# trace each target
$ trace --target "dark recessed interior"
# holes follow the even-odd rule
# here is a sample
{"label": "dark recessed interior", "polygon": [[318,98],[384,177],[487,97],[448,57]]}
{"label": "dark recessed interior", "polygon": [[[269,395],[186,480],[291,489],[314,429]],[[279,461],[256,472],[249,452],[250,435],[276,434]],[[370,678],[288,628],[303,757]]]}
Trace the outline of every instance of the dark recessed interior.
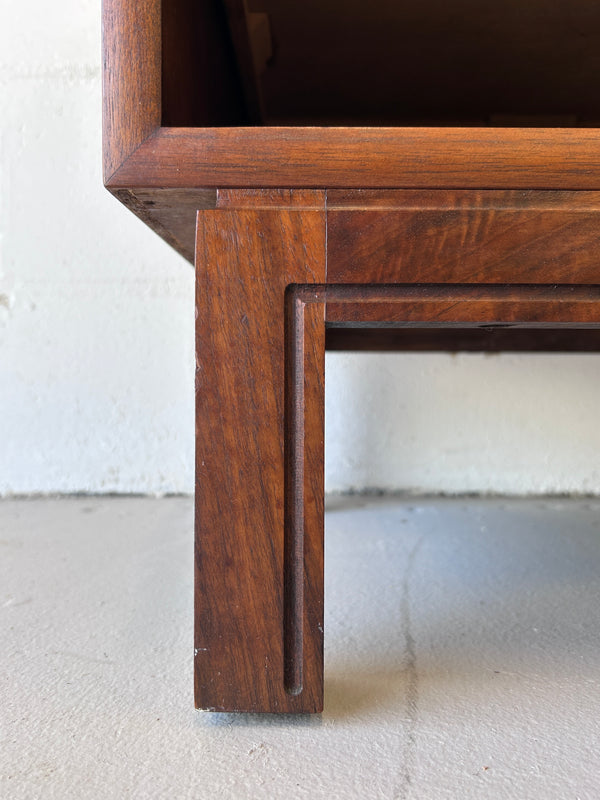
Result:
{"label": "dark recessed interior", "polygon": [[596,0],[301,0],[247,0],[246,8],[241,0],[163,0],[163,124],[179,126],[292,125],[443,125],[466,126],[596,126],[600,120],[600,5]]}

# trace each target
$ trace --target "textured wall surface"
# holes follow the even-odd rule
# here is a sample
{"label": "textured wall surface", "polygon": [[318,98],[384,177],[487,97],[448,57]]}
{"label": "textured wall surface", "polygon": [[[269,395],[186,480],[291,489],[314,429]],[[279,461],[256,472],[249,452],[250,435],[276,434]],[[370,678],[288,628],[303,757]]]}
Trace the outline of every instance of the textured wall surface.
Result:
{"label": "textured wall surface", "polygon": [[[188,492],[193,490],[193,279],[190,267],[102,189],[100,166],[100,3],[96,0],[64,0],[59,9],[41,0],[6,0],[0,6],[0,432],[0,494],[27,492]],[[600,492],[599,438],[594,397],[600,383],[598,357],[381,356],[376,358],[330,354],[327,363],[327,485],[329,489],[376,487],[456,491],[540,492],[549,491]]]}
{"label": "textured wall surface", "polygon": [[367,487],[435,492],[566,493],[598,493],[600,489],[600,427],[595,423],[600,385],[600,357],[594,354],[484,355],[409,354],[328,354],[329,368],[326,374],[326,483],[329,490]]}
{"label": "textured wall surface", "polygon": [[0,452],[0,492],[72,491],[179,492],[193,490],[193,269],[121,206],[101,186],[100,2],[64,2],[59,9],[38,0],[9,1],[0,5],[0,99],[2,134],[0,237],[0,414],[2,437]]}

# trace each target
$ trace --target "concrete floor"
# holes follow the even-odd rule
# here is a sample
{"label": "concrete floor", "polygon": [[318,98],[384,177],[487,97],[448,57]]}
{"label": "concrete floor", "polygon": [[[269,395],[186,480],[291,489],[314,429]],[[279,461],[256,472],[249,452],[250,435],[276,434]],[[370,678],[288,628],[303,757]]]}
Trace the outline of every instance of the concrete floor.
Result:
{"label": "concrete floor", "polygon": [[321,717],[218,715],[192,710],[192,503],[190,499],[79,498],[56,500],[8,500],[0,503],[0,798],[40,798],[176,798],[329,798],[442,798],[595,799],[600,796],[600,500],[330,500],[327,518],[326,709]]}

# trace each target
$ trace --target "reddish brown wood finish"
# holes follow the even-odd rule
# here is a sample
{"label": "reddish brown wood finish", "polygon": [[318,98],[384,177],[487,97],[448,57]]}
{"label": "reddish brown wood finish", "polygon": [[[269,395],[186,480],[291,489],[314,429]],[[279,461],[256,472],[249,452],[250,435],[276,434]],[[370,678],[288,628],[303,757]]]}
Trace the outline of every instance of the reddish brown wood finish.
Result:
{"label": "reddish brown wood finish", "polygon": [[326,204],[326,193],[320,190],[308,190],[280,189],[267,190],[245,189],[221,189],[216,192],[216,208],[242,209],[247,208],[254,210],[285,207],[325,210]]}
{"label": "reddish brown wood finish", "polygon": [[[222,187],[373,188],[466,188],[600,190],[600,131],[594,128],[397,128],[347,127],[329,128],[167,127],[184,121],[184,113],[178,90],[190,81],[198,91],[185,93],[197,99],[186,111],[189,121],[204,120],[204,124],[239,125],[244,118],[240,91],[231,72],[231,60],[219,61],[227,47],[215,0],[176,0],[164,6],[161,30],[161,0],[103,0],[103,125],[104,173],[106,186],[189,259],[193,250],[193,233],[181,238],[181,218],[186,217],[185,229],[193,232],[194,222],[183,206],[177,215],[168,201],[163,215],[164,189],[191,190]],[[199,27],[199,38],[207,34],[205,46],[177,48],[177,35],[186,23]],[[151,193],[156,193],[152,214],[145,214]],[[198,69],[202,59],[210,59],[205,69]],[[203,81],[189,79],[200,71]],[[168,72],[162,75],[161,60]]]}
{"label": "reddish brown wood finish", "polygon": [[[217,0],[104,0],[104,175],[107,188],[190,261],[196,244],[197,362],[196,584],[195,685],[197,706],[214,710],[312,712],[322,708],[323,680],[323,364],[325,344],[335,348],[456,349],[599,349],[600,299],[598,272],[600,193],[600,128],[316,127],[239,127],[246,119],[239,80],[232,68]],[[201,26],[204,46],[178,49],[178,38],[188,19]]]}
{"label": "reddish brown wood finish", "polygon": [[348,190],[330,189],[327,194],[327,206],[329,211],[337,210],[385,210],[404,209],[412,211],[438,211],[442,210],[475,211],[556,211],[591,212],[600,210],[600,192],[596,191],[493,190],[485,189],[470,189],[440,190],[430,189]]}
{"label": "reddish brown wood finish", "polygon": [[123,163],[149,135],[161,126],[161,45],[160,0],[127,0],[103,0],[103,136],[104,176],[107,181]]}
{"label": "reddish brown wood finish", "polygon": [[197,265],[197,321],[196,640],[195,648],[196,700],[198,707],[216,710],[313,712],[322,709],[323,551],[323,419],[324,309],[315,307],[303,320],[301,339],[290,338],[298,322],[284,314],[286,285],[325,280],[325,225],[323,196],[320,209],[275,208],[203,211],[198,214]]}
{"label": "reddish brown wood finish", "polygon": [[345,325],[349,327],[383,325],[450,328],[485,327],[508,325],[523,328],[537,327],[548,328],[572,327],[577,329],[600,327],[600,286],[553,285],[549,286],[475,284],[471,285],[427,284],[400,284],[386,285],[369,283],[360,285],[329,285],[303,290],[303,297],[312,298],[318,296],[319,302],[326,302],[326,323],[334,325]]}
{"label": "reddish brown wood finish", "polygon": [[108,181],[110,189],[137,184],[150,187],[219,186],[326,188],[457,188],[600,189],[600,138],[597,129],[438,128],[159,128]]}
{"label": "reddish brown wood finish", "polygon": [[[227,207],[199,213],[197,259],[198,313],[196,593],[196,702],[201,709],[250,711],[317,711],[322,703],[323,358],[325,342],[325,318],[330,325],[357,327],[368,325],[464,330],[508,325],[532,330],[600,329],[600,286],[573,286],[406,284],[326,284],[318,281],[325,273],[325,213],[314,208],[314,194],[229,192],[219,198]],[[297,206],[277,208],[286,199]],[[247,207],[253,199],[258,209]]]}
{"label": "reddish brown wood finish", "polygon": [[403,283],[407,282],[488,283],[562,283],[589,284],[597,280],[600,245],[600,192],[497,192],[400,191],[375,194],[329,192],[328,197],[328,281],[335,283]]}
{"label": "reddish brown wood finish", "polygon": [[[189,259],[193,249],[193,234],[181,240],[181,217],[187,217],[186,230],[194,230],[184,203],[180,214],[173,214],[170,205],[162,215],[164,197],[160,190],[229,187],[368,188],[466,188],[600,190],[600,132],[594,128],[385,128],[351,127],[326,128],[162,127],[183,122],[184,110],[178,92],[199,70],[206,82],[185,94],[198,98],[194,106],[185,110],[190,122],[203,119],[205,124],[241,124],[244,114],[229,59],[219,63],[227,46],[223,38],[223,25],[213,0],[175,0],[164,7],[161,33],[161,0],[103,0],[103,121],[104,173],[106,186],[169,242]],[[184,45],[177,47],[178,33],[186,24],[199,27],[198,37],[207,36],[206,44],[191,51]],[[149,201],[148,192],[157,192],[152,214],[142,213]],[[201,59],[208,59],[206,68],[198,70]],[[166,98],[161,103],[161,84]],[[162,75],[161,59],[167,71]]]}

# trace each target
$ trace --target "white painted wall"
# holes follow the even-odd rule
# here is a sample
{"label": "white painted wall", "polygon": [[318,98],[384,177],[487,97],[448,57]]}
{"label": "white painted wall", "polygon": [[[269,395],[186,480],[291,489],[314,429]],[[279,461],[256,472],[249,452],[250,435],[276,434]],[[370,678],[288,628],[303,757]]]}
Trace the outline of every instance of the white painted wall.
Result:
{"label": "white painted wall", "polygon": [[429,492],[572,493],[598,493],[600,489],[600,427],[597,422],[600,385],[600,358],[594,354],[527,355],[437,354],[328,354],[326,422],[326,484],[330,490],[369,487],[424,490]]}
{"label": "white painted wall", "polygon": [[[102,189],[100,163],[100,1],[64,0],[59,8],[42,0],[3,0],[0,13],[0,494],[31,492],[191,492],[193,488],[193,269]],[[332,489],[375,487],[437,491],[600,492],[599,443],[596,395],[600,385],[600,359],[595,356],[358,356],[329,353],[327,363],[327,488]]]}

